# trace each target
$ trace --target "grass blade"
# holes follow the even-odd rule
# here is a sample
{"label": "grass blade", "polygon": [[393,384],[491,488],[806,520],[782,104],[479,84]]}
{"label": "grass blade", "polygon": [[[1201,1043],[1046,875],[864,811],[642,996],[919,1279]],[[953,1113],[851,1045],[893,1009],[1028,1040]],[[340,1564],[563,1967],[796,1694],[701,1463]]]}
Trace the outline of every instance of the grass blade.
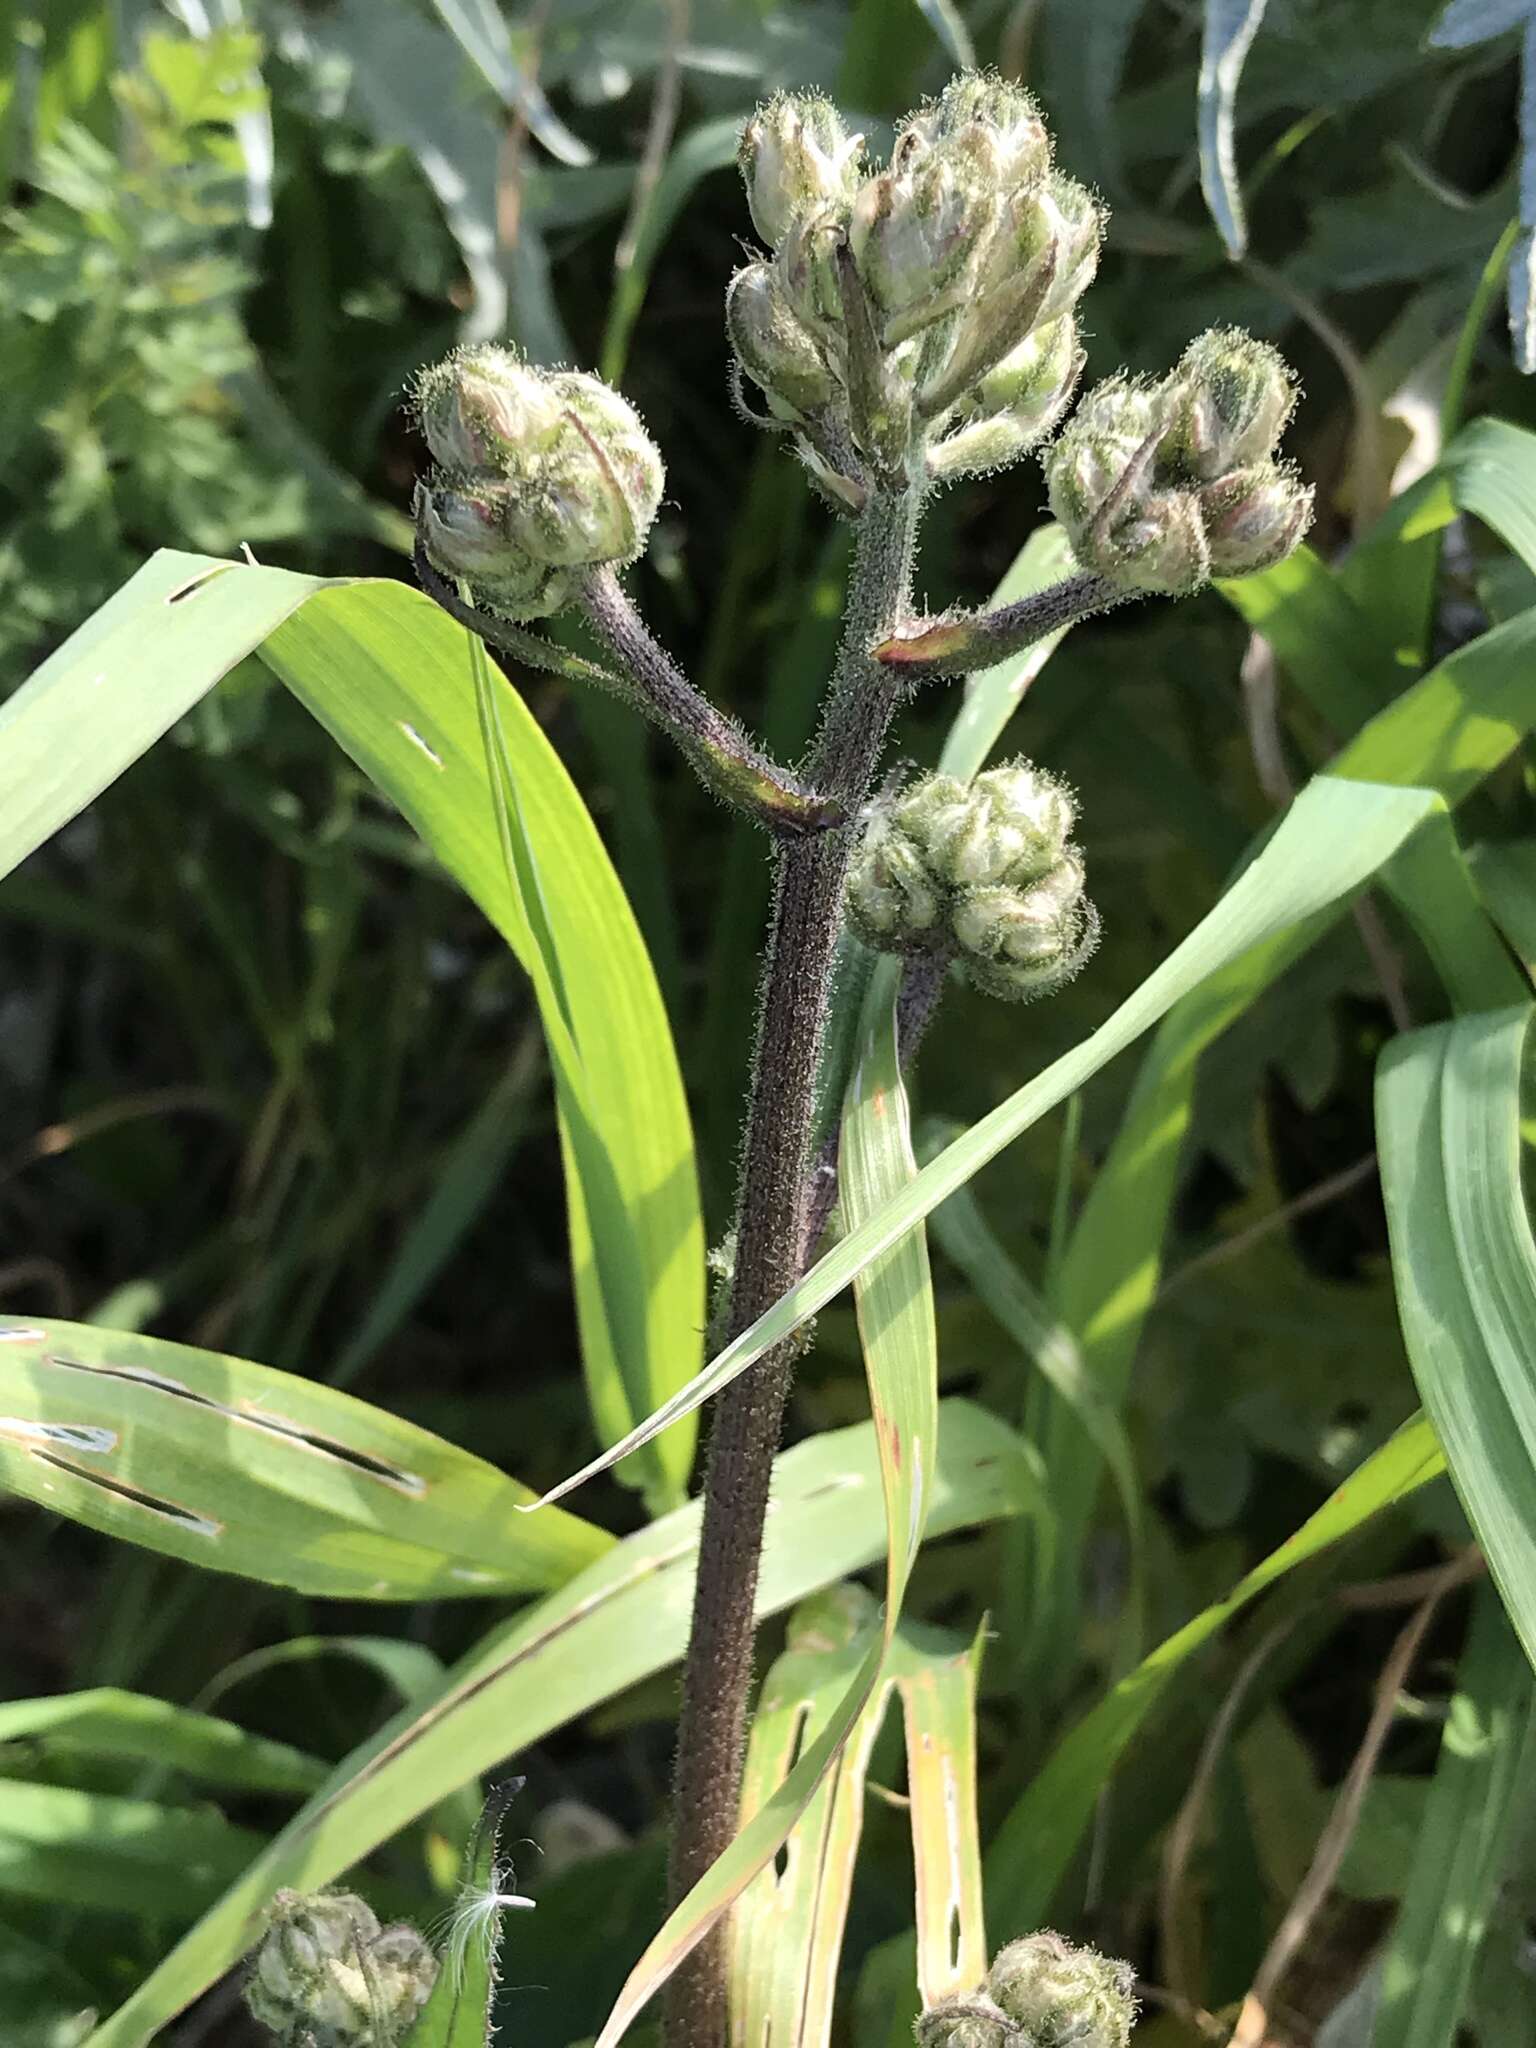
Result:
{"label": "grass blade", "polygon": [[334,1389],[238,1359],[137,1334],[53,1321],[0,1322],[0,1483],[14,1493],[112,1536],[197,1564],[332,1598],[410,1600],[541,1590],[561,1584],[611,1547],[611,1537],[572,1516],[541,1526],[514,1511],[531,1493],[489,1465],[423,1430]]}
{"label": "grass blade", "polygon": [[1408,1033],[1387,1046],[1380,1063],[1376,1094],[1378,1144],[1398,1304],[1411,1365],[1455,1485],[1526,1654],[1536,1663],[1536,1382],[1531,1373],[1531,1332],[1536,1326],[1536,1254],[1521,1185],[1520,1100],[1521,1065],[1531,1010],[1522,1005]]}
{"label": "grass blade", "polygon": [[1326,1503],[1290,1538],[1243,1578],[1226,1598],[1207,1607],[1152,1652],[1065,1737],[1001,1827],[986,1861],[986,1893],[997,1921],[1020,1928],[1036,1927],[1047,1915],[1053,1894],[1090,1818],[1098,1792],[1177,1669],[1239,1611],[1280,1578],[1443,1472],[1445,1463],[1428,1422],[1419,1417],[1399,1431],[1342,1483]]}
{"label": "grass blade", "polygon": [[1536,1699],[1530,1669],[1497,1599],[1485,1588],[1478,1596],[1470,1635],[1445,1721],[1439,1760],[1402,1903],[1382,1961],[1379,1998],[1368,2048],[1454,2048],[1473,1965],[1497,1895],[1536,1745]]}
{"label": "grass blade", "polygon": [[228,1721],[148,1696],[105,1687],[55,1696],[0,1704],[0,1744],[25,1743],[29,1751],[43,1755],[109,1757],[152,1763],[203,1783],[246,1792],[307,1795],[327,1776],[329,1765],[283,1743],[256,1736]]}
{"label": "grass blade", "polygon": [[[869,1756],[888,1702],[884,1686],[873,1694],[839,1760],[815,1790],[785,1842],[783,1858],[770,1860],[743,1890],[731,1919],[730,2048],[824,2048],[830,2037],[834,1989],[861,1833]],[[757,1814],[781,1785],[804,1746],[822,1733],[862,1666],[868,1630],[879,1618],[873,1600],[857,1583],[831,1589],[805,1603],[789,1622],[786,1649],[769,1670],[753,1719],[743,1792],[743,1819]]]}
{"label": "grass blade", "polygon": [[985,1929],[977,1799],[976,1698],[985,1627],[969,1645],[909,1625],[897,1637],[891,1668],[904,1711],[911,1825],[916,1885],[917,1979],[924,2007],[954,1992],[969,1992],[985,1978],[989,1960]]}

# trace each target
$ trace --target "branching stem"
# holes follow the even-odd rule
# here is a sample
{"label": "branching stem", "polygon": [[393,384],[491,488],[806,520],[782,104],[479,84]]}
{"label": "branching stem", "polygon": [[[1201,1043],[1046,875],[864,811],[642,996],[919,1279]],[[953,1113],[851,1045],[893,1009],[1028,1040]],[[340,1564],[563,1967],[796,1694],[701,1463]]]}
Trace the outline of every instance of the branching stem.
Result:
{"label": "branching stem", "polygon": [[1049,634],[1137,595],[1092,572],[1080,572],[1014,603],[986,612],[937,618],[916,628],[906,627],[874,646],[874,657],[911,685],[932,679],[969,675],[1006,659]]}
{"label": "branching stem", "polygon": [[[842,913],[843,886],[857,814],[871,786],[902,683],[871,657],[868,649],[891,634],[908,610],[919,493],[873,490],[861,526],[844,635],[824,721],[808,763],[810,784],[843,802],[851,823],[780,848],[743,1151],[728,1335],[737,1335],[801,1277],[809,1257],[818,1071]],[[729,1844],[738,1825],[758,1567],[773,1464],[797,1346],[790,1340],[729,1386],[714,1405],[692,1630],[684,1674],[675,1791],[670,1887],[679,1902]],[[722,2048],[726,2026],[724,1930],[716,1930],[669,1981],[666,2048]]]}

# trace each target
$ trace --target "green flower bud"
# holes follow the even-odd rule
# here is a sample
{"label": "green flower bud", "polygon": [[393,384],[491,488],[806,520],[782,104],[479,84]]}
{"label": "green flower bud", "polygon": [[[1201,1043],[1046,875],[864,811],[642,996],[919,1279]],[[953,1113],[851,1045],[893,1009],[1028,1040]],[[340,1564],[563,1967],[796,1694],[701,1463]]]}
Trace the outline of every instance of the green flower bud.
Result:
{"label": "green flower bud", "polygon": [[975,72],[954,76],[936,101],[912,117],[905,126],[932,145],[948,141],[972,126],[984,131],[990,142],[998,179],[1003,187],[1010,190],[1038,183],[1050,169],[1051,142],[1037,102],[1023,87],[995,75]]}
{"label": "green flower bud", "polygon": [[424,532],[429,559],[444,575],[470,580],[495,575],[503,565],[510,545],[507,522],[511,502],[505,485],[487,484],[480,491],[458,490],[442,484],[423,494]]}
{"label": "green flower bud", "polygon": [[510,350],[493,346],[463,348],[421,374],[415,393],[416,414],[434,458],[447,469],[461,472],[488,471],[507,475],[525,461],[530,450],[544,445],[560,428],[560,405],[545,374],[521,362]]}
{"label": "green flower bud", "polygon": [[735,274],[727,291],[726,330],[742,368],[763,390],[772,409],[785,419],[803,418],[829,405],[838,388],[821,349],[790,307],[777,266],[755,262]]}
{"label": "green flower bud", "polygon": [[[1234,450],[1271,442],[1292,403],[1288,378],[1275,353],[1256,344],[1239,348],[1232,335],[1205,337],[1178,372],[1154,387],[1116,378],[1093,392],[1045,459],[1052,511],[1066,529],[1080,563],[1126,588],[1171,594],[1192,590],[1212,575],[1248,574],[1281,559],[1298,544],[1310,519],[1312,496],[1291,470],[1266,460],[1220,469],[1202,483],[1198,479]],[[1232,372],[1224,383],[1209,370],[1216,353]],[[1201,371],[1199,404],[1191,398],[1191,359]]]}
{"label": "green flower bud", "polygon": [[1277,350],[1235,329],[1213,329],[1198,337],[1186,350],[1174,379],[1176,394],[1171,409],[1165,460],[1184,464],[1193,478],[1209,482],[1230,471],[1260,463],[1271,456],[1297,401],[1296,377]]}
{"label": "green flower bud", "polygon": [[1026,889],[995,884],[964,891],[955,900],[950,922],[970,981],[979,989],[1003,1000],[1021,1001],[1054,991],[1077,972],[1097,945],[1099,929],[1096,911],[1082,898],[1082,867],[1075,855],[1067,855],[1049,875]]}
{"label": "green flower bud", "polygon": [[1055,427],[1069,404],[1084,361],[1075,321],[1070,314],[1031,334],[979,381],[957,411],[957,427],[929,447],[928,468],[933,478],[951,478],[1006,466],[1039,443]]}
{"label": "green flower bud", "polygon": [[976,260],[993,225],[997,209],[996,178],[985,136],[973,127],[948,146],[932,148],[913,130],[904,131],[894,155],[892,169],[863,183],[855,200],[849,226],[849,242],[884,345],[889,349],[961,307],[973,287]]}
{"label": "green flower bud", "polygon": [[882,952],[955,952],[977,987],[1015,1001],[1060,986],[1088,956],[1097,938],[1097,916],[1083,898],[1083,861],[1069,838],[1076,815],[1073,796],[1055,777],[1021,759],[985,772],[968,784],[945,774],[926,776],[896,801],[877,809],[852,859],[848,887],[849,918],[864,941]]}
{"label": "green flower bud", "polygon": [[417,390],[422,422],[435,451],[458,458],[424,494],[421,527],[428,557],[443,574],[466,582],[475,601],[517,620],[548,615],[571,602],[579,572],[606,563],[631,561],[642,551],[665,484],[662,460],[633,410],[619,394],[596,378],[573,372],[548,373],[522,364],[506,350],[463,351],[424,375]]}
{"label": "green flower bud", "polygon": [[770,248],[778,249],[795,222],[829,205],[845,207],[851,200],[862,169],[863,137],[847,133],[832,102],[817,94],[781,94],[757,111],[743,129],[739,158],[754,226]]}
{"label": "green flower bud", "polygon": [[[274,1899],[270,1929],[255,1957],[244,1991],[252,2015],[288,2048],[392,2048],[427,2000],[438,1966],[429,1946],[414,1929],[399,1925],[381,1930],[373,1911],[357,1896],[336,1891],[310,1895],[281,1890]],[[379,2022],[390,2028],[387,2042],[379,2042]]]}
{"label": "green flower bud", "polygon": [[920,846],[906,834],[889,814],[877,810],[852,858],[846,885],[846,902],[852,926],[865,943],[880,951],[921,951],[934,944],[938,935],[943,896],[926,866]]}
{"label": "green flower bud", "polygon": [[1235,578],[1261,570],[1291,554],[1310,524],[1313,493],[1289,466],[1266,462],[1225,475],[1199,493],[1212,575]]}
{"label": "green flower bud", "polygon": [[1105,212],[1088,188],[1059,173],[1049,178],[1040,202],[1056,258],[1051,284],[1036,316],[1042,325],[1057,319],[1070,310],[1092,282],[1097,270],[1106,219]]}
{"label": "green flower bud", "polygon": [[512,503],[509,487],[492,481],[474,489],[474,478],[465,478],[462,490],[438,481],[422,492],[422,531],[428,558],[441,573],[468,586],[476,603],[515,621],[547,616],[567,607],[574,595],[574,579],[567,570],[536,561],[511,531]]}
{"label": "green flower bud", "polygon": [[919,2048],[1024,2048],[1008,2020],[982,1992],[967,1995],[958,1994],[939,2001],[920,2015],[914,2024],[914,2036]]}
{"label": "green flower bud", "polygon": [[800,217],[791,225],[774,266],[793,316],[825,347],[840,356],[844,347],[842,297],[837,265],[837,248],[846,228],[842,217],[828,207]]}
{"label": "green flower bud", "polygon": [[987,1979],[987,1990],[995,2003],[1034,2048],[1127,2048],[1136,2014],[1135,1973],[1128,1964],[1070,1944],[1054,1933],[1042,1932],[1011,1943],[998,1953]]}

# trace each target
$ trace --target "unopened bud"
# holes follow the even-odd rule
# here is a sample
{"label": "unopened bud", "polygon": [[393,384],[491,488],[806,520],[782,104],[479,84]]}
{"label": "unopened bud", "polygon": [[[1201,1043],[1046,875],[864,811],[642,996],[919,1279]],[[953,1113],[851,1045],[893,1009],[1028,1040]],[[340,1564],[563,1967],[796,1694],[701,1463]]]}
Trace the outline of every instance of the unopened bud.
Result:
{"label": "unopened bud", "polygon": [[509,494],[505,486],[489,482],[478,491],[458,490],[443,486],[424,492],[422,504],[425,543],[429,559],[445,575],[470,581],[494,576],[502,569],[511,543],[508,528]]}
{"label": "unopened bud", "polygon": [[878,808],[852,861],[847,895],[851,922],[867,943],[884,952],[955,952],[977,987],[1015,1001],[1059,987],[1087,958],[1097,937],[1097,916],[1083,898],[1083,861],[1069,838],[1076,815],[1072,795],[1056,778],[1022,759],[985,772],[969,784],[943,774],[924,777],[896,802]]}
{"label": "unopened bud", "polygon": [[948,478],[1004,466],[1037,445],[1056,425],[1068,406],[1084,360],[1073,317],[1066,316],[1031,334],[979,381],[956,411],[957,427],[929,447],[928,467],[931,477]]}
{"label": "unopened bud", "polygon": [[829,205],[845,207],[850,202],[862,168],[863,137],[848,134],[831,102],[818,94],[782,94],[757,111],[746,124],[741,140],[740,161],[753,223],[769,247],[777,250],[795,222]]}
{"label": "unopened bud", "polygon": [[913,116],[907,125],[935,144],[952,139],[971,126],[979,127],[989,137],[1000,186],[1010,190],[1036,183],[1050,170],[1051,142],[1037,102],[1023,87],[993,74],[973,72],[954,76],[936,101]]}
{"label": "unopened bud", "polygon": [[844,347],[842,298],[837,261],[838,250],[846,232],[845,221],[829,207],[797,218],[787,233],[775,266],[794,317],[822,344],[840,350]]}
{"label": "unopened bud", "polygon": [[1165,460],[1184,463],[1192,477],[1206,482],[1270,458],[1296,403],[1297,379],[1276,349],[1235,329],[1212,329],[1190,343],[1175,374]]}
{"label": "unopened bud", "polygon": [[1024,890],[999,883],[966,891],[956,899],[951,924],[969,977],[975,987],[1002,1000],[1025,1001],[1059,988],[1079,970],[1098,943],[1097,913],[1083,900],[1081,863],[1069,857],[1048,877]]}
{"label": "unopened bud", "polygon": [[436,461],[451,471],[506,473],[526,461],[530,452],[546,443],[559,427],[560,409],[547,378],[506,349],[490,345],[460,349],[422,374],[414,396],[421,428]]}
{"label": "unopened bud", "polygon": [[1213,576],[1238,577],[1264,569],[1292,553],[1310,524],[1313,493],[1288,466],[1267,462],[1223,476],[1198,493]]}
{"label": "unopened bud", "polygon": [[1088,188],[1060,173],[1049,178],[1042,196],[1042,206],[1055,255],[1053,278],[1037,316],[1041,324],[1049,323],[1072,309],[1091,283],[1097,271],[1105,224],[1105,212]]}
{"label": "unopened bud", "polygon": [[820,347],[792,310],[776,266],[758,262],[735,273],[726,296],[727,333],[743,369],[762,388],[770,405],[781,417],[802,418],[828,405],[837,387]]}
{"label": "unopened bud", "polygon": [[607,384],[582,373],[534,370],[503,350],[464,351],[424,375],[417,390],[422,423],[435,450],[449,465],[422,497],[422,531],[428,557],[443,574],[465,581],[476,601],[517,620],[547,615],[571,602],[579,572],[602,564],[630,562],[642,551],[665,484],[662,461],[631,406]]}
{"label": "unopened bud", "polygon": [[884,811],[877,811],[851,859],[846,888],[847,910],[856,933],[877,951],[921,951],[934,944],[939,926],[943,896],[926,866],[921,848]]}
{"label": "unopened bud", "polygon": [[389,2041],[397,2041],[426,2001],[438,1969],[429,1944],[413,1929],[403,1925],[382,1929],[371,1909],[357,1896],[339,1891],[308,1895],[282,1890],[274,1897],[271,1927],[257,1952],[245,1988],[246,2004],[259,2022],[292,2048],[378,2048],[378,2021],[390,2027]]}
{"label": "unopened bud", "polygon": [[982,1992],[968,1995],[955,1995],[940,2001],[920,2015],[913,2026],[917,2048],[1022,2048],[1015,2031],[1007,2019]]}
{"label": "unopened bud", "polygon": [[[1271,443],[1291,404],[1289,377],[1274,352],[1226,334],[1207,338],[1178,371],[1155,387],[1115,379],[1093,392],[1045,459],[1052,511],[1065,529],[1080,563],[1125,588],[1172,594],[1195,589],[1211,575],[1241,576],[1271,565],[1295,549],[1309,523],[1312,495],[1290,469],[1267,460],[1221,469],[1199,480],[1234,448]],[[1213,350],[1232,372],[1225,382],[1207,374],[1199,407],[1191,400],[1189,362],[1213,361]]]}
{"label": "unopened bud", "polygon": [[1042,1932],[1008,1944],[996,1957],[987,1980],[988,1995],[1027,2040],[1044,2048],[1127,2048],[1136,2014],[1135,1973],[1128,1964],[1073,1945],[1054,1933]]}
{"label": "unopened bud", "polygon": [[984,158],[962,137],[956,147],[931,148],[909,130],[890,171],[865,181],[855,200],[849,230],[850,245],[884,345],[889,348],[938,321],[962,305],[972,284],[976,260],[994,220],[997,203],[995,183]]}

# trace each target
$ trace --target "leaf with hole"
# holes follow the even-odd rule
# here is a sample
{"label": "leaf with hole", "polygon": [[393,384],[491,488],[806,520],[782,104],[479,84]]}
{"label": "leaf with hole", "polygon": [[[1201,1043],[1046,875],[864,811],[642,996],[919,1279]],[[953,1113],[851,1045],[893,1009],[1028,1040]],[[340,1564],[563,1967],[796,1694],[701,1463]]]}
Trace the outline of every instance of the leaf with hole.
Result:
{"label": "leaf with hole", "polygon": [[4,1322],[0,1331],[0,1486],[107,1534],[189,1562],[332,1598],[403,1600],[526,1592],[560,1585],[611,1547],[611,1537],[572,1516],[539,1534],[539,1523],[515,1512],[530,1492],[471,1454],[337,1390],[244,1361],[150,1337],[61,1322]]}

